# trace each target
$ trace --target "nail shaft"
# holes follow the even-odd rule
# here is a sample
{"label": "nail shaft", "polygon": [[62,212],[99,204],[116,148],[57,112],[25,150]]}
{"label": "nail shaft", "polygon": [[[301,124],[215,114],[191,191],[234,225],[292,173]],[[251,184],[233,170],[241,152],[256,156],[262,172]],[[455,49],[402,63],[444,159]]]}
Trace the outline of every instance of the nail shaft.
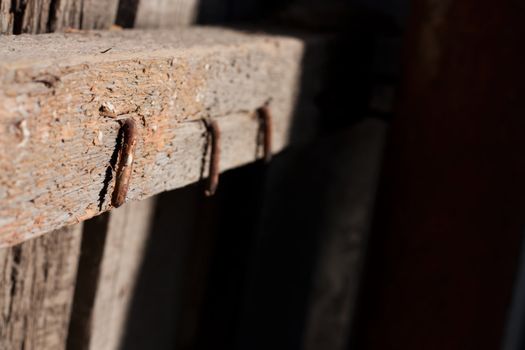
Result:
{"label": "nail shaft", "polygon": [[213,196],[217,189],[219,183],[220,163],[220,159],[221,151],[220,147],[221,133],[217,122],[213,120],[207,120],[206,123],[209,134],[211,138],[211,147],[210,164],[208,181],[206,190],[205,191],[206,196]]}
{"label": "nail shaft", "polygon": [[138,136],[138,131],[135,122],[131,119],[127,119],[123,122],[122,127],[123,137],[119,157],[119,162],[117,172],[115,187],[112,198],[112,205],[117,208],[125,203],[128,190],[131,178],[134,159],[134,154]]}
{"label": "nail shaft", "polygon": [[268,105],[267,104],[257,110],[258,114],[261,124],[262,122],[263,140],[263,156],[265,162],[269,162],[272,158],[272,139],[273,135],[272,119],[272,115]]}

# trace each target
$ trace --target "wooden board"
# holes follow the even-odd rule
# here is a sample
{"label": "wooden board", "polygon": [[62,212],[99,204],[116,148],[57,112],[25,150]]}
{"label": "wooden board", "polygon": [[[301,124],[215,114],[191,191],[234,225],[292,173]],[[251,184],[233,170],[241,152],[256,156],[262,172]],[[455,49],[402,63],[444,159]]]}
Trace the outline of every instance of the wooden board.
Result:
{"label": "wooden board", "polygon": [[135,28],[171,28],[179,26],[184,26],[191,25],[196,19],[199,3],[197,0],[144,0],[139,2],[135,24]]}
{"label": "wooden board", "polygon": [[12,1],[8,0],[0,0],[0,34],[36,33],[47,32],[47,24],[50,17],[50,8],[51,0],[36,0],[26,1],[16,0]]}
{"label": "wooden board", "polygon": [[[209,219],[209,209],[202,204],[209,203],[209,198],[205,198],[202,193],[202,186],[196,184],[155,196],[156,201],[154,222],[149,235],[144,237],[147,241],[147,246],[128,313],[125,334],[118,348],[127,350],[152,349],[179,349],[179,341],[186,333],[186,328],[193,326],[193,317],[199,316],[200,304],[195,303],[204,289],[205,275],[200,274],[205,263],[210,246],[205,238],[213,234],[211,229],[204,232],[198,228],[205,224],[211,225],[215,222]],[[185,315],[186,308],[191,309],[191,315]]]}
{"label": "wooden board", "polygon": [[11,8],[11,1],[4,0],[0,0],[0,34],[11,34],[13,29],[13,21],[12,16],[10,12]]}
{"label": "wooden board", "polygon": [[68,342],[68,347],[76,349],[117,349],[121,341],[126,323],[126,318],[141,264],[146,243],[150,233],[155,200],[151,198],[144,201],[129,203],[121,208],[113,210],[110,215],[106,215],[86,224],[82,248],[82,258],[79,269],[79,276]]}
{"label": "wooden board", "polygon": [[68,29],[107,29],[111,27],[115,21],[118,4],[118,0],[63,0],[59,1],[53,0],[0,0],[0,34],[16,34],[25,33],[34,34],[58,31],[62,31]]}
{"label": "wooden board", "polygon": [[64,349],[66,341],[71,306],[73,297],[81,237],[81,227],[77,225],[56,231],[38,239],[29,241],[21,245],[0,250],[0,348],[13,350],[20,349]]}
{"label": "wooden board", "polygon": [[107,194],[112,192],[112,170],[109,163],[115,150],[119,124],[111,115],[134,118],[141,126],[129,199],[141,199],[166,190],[180,187],[206,176],[205,155],[207,136],[204,126],[199,120],[204,117],[216,117],[223,132],[221,170],[232,168],[252,161],[260,156],[258,140],[259,123],[254,111],[270,99],[274,120],[273,144],[276,152],[285,146],[295,103],[304,42],[294,38],[246,34],[220,29],[196,28],[187,30],[147,32],[134,31],[9,37],[0,38],[0,46],[7,48],[0,53],[0,149],[2,153],[0,160],[0,246],[11,245],[59,227],[84,220],[110,208]]}

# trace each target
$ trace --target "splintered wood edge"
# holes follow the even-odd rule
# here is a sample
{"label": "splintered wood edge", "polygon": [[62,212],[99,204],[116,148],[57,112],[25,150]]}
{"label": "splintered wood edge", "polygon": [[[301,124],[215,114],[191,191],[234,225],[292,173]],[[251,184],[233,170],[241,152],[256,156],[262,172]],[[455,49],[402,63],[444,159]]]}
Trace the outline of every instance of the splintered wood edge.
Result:
{"label": "splintered wood edge", "polygon": [[127,200],[140,200],[165,191],[182,187],[207,177],[209,154],[208,134],[201,118],[211,118],[217,121],[221,131],[221,149],[220,172],[258,160],[263,154],[259,134],[261,125],[256,110],[270,100],[273,117],[273,152],[279,152],[287,145],[298,94],[303,52],[308,40],[280,36],[254,35],[222,29],[206,28],[193,28],[173,31],[130,31],[0,37],[0,185],[0,247],[10,246],[61,227],[77,223],[111,209],[111,198],[115,181],[115,166],[118,155],[117,138],[122,120],[128,118],[135,120],[139,134]]}

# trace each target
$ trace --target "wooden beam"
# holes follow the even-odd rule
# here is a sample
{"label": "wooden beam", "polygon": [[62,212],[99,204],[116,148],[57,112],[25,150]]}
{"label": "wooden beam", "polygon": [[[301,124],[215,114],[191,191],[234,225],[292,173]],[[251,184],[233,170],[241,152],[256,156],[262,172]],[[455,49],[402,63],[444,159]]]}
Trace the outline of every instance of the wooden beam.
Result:
{"label": "wooden beam", "polygon": [[225,170],[253,161],[261,156],[258,140],[259,122],[254,111],[270,99],[274,117],[273,150],[280,151],[286,144],[297,95],[304,41],[293,38],[263,35],[249,35],[224,29],[197,28],[172,31],[133,31],[43,35],[35,37],[21,36],[0,38],[0,46],[6,49],[0,53],[0,246],[12,245],[64,225],[77,223],[111,208],[109,199],[113,189],[112,157],[117,150],[117,138],[120,126],[117,119],[132,118],[138,123],[140,134],[128,199],[142,199],[157,193],[189,184],[207,175],[206,157],[207,133],[201,119],[207,117],[216,118],[222,131],[222,154],[220,170]]}
{"label": "wooden beam", "polygon": [[21,245],[0,250],[0,349],[65,349],[67,333],[74,291],[81,237],[81,226],[77,225],[73,227],[58,230],[38,239],[29,241]]}

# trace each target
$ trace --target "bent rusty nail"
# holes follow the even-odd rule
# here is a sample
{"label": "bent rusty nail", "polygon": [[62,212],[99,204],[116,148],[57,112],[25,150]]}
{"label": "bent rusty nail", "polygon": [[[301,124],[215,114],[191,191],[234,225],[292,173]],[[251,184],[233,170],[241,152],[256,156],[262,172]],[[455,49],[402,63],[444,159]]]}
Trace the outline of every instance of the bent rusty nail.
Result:
{"label": "bent rusty nail", "polygon": [[204,119],[205,123],[210,137],[211,137],[211,146],[210,165],[209,170],[208,181],[205,193],[206,196],[213,196],[217,189],[219,183],[220,165],[220,160],[221,150],[220,146],[221,134],[217,121],[209,119]]}
{"label": "bent rusty nail", "polygon": [[264,136],[263,147],[263,157],[265,162],[269,162],[272,158],[272,136],[273,138],[272,115],[269,107],[269,103],[267,103],[258,109],[257,112],[259,119],[262,124],[263,136]]}
{"label": "bent rusty nail", "polygon": [[122,129],[123,135],[122,142],[119,154],[119,160],[114,191],[112,197],[112,205],[117,208],[125,203],[127,194],[129,188],[132,172],[135,148],[138,137],[138,131],[135,122],[131,119],[126,119],[122,124]]}

